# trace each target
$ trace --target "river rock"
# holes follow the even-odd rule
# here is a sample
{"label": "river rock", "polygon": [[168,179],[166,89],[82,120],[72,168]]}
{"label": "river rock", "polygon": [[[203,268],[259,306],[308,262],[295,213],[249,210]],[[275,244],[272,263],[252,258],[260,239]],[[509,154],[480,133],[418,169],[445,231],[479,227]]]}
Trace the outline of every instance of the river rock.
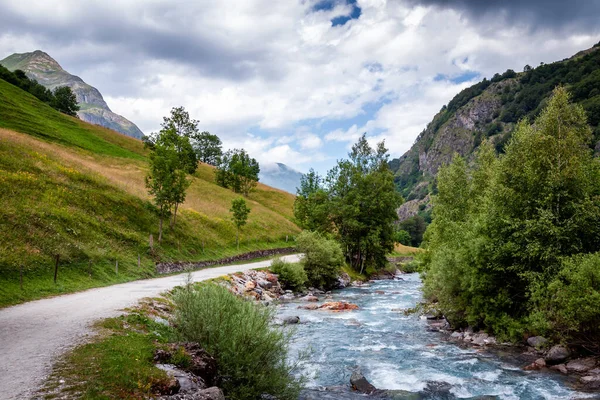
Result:
{"label": "river rock", "polygon": [[313,295],[308,295],[306,296],[301,298],[300,300],[302,301],[313,302],[317,302],[319,301],[318,297],[317,297]]}
{"label": "river rock", "polygon": [[245,288],[247,291],[254,290],[256,287],[256,283],[252,281],[247,281],[245,284]]}
{"label": "river rock", "polygon": [[199,378],[192,374],[186,372],[177,368],[176,366],[168,364],[156,364],[156,367],[166,372],[169,378],[173,378],[177,381],[177,385],[170,385],[170,393],[164,393],[167,394],[175,394],[179,392],[190,392],[195,391],[204,387],[204,382]]}
{"label": "river rock", "polygon": [[600,389],[600,375],[587,375],[580,378],[580,382],[584,385],[584,389],[587,390],[596,390]]}
{"label": "river rock", "polygon": [[283,319],[283,323],[284,325],[297,324],[301,321],[300,320],[299,316],[288,316]]}
{"label": "river rock", "polygon": [[265,279],[258,279],[256,283],[257,283],[259,287],[269,290],[270,289],[273,287],[273,283]]}
{"label": "river rock", "polygon": [[312,303],[314,304],[308,304],[303,306],[299,306],[298,309],[312,310],[316,310],[319,309],[319,306],[320,305]]}
{"label": "river rock", "polygon": [[167,400],[165,399],[174,400],[225,400],[225,397],[222,391],[217,387],[209,387],[211,388],[201,389],[193,392],[183,393],[178,394],[173,396],[164,396],[160,399]]}
{"label": "river rock", "polygon": [[596,358],[589,357],[585,358],[575,359],[570,361],[566,364],[566,368],[569,373],[581,373],[586,372],[592,370],[596,366],[597,362]]}
{"label": "river rock", "polygon": [[357,370],[352,373],[350,380],[351,385],[354,390],[364,394],[370,394],[374,393],[378,390],[370,383],[368,381],[360,371],[361,370]]}
{"label": "river rock", "polygon": [[545,367],[546,367],[546,363],[544,359],[542,358],[540,358],[536,360],[536,361],[529,365],[528,365],[522,369],[527,370],[539,370]]}
{"label": "river rock", "polygon": [[528,345],[537,349],[541,348],[542,347],[547,343],[547,339],[543,337],[539,336],[532,336],[534,337],[529,337],[527,340]]}
{"label": "river rock", "polygon": [[550,367],[550,369],[558,371],[565,375],[568,374],[567,368],[566,368],[565,364],[557,364],[559,365],[554,365]]}
{"label": "river rock", "polygon": [[465,335],[461,332],[455,331],[450,336],[451,339],[456,340],[462,340],[464,336]]}
{"label": "river rock", "polygon": [[571,353],[567,347],[560,345],[555,345],[548,351],[545,357],[545,361],[549,364],[557,364],[561,363],[570,357]]}
{"label": "river rock", "polygon": [[489,336],[487,333],[483,332],[484,333],[478,333],[473,335],[472,338],[472,343],[479,346],[492,345],[496,344],[496,340],[493,336]]}
{"label": "river rock", "polygon": [[296,298],[295,297],[292,293],[287,293],[279,297],[279,300],[282,301],[292,301]]}
{"label": "river rock", "polygon": [[341,301],[342,302],[327,302],[323,304],[319,307],[319,309],[335,311],[344,311],[355,310],[359,308],[356,304],[349,303]]}

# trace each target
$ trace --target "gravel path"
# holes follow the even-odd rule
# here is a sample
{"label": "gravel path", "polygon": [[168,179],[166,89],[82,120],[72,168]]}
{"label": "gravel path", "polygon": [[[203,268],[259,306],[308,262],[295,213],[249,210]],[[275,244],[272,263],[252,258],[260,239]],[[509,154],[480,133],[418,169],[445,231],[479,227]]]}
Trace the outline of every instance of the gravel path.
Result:
{"label": "gravel path", "polygon": [[[91,333],[90,324],[96,320],[118,315],[122,309],[136,304],[140,299],[157,295],[185,282],[187,273],[160,278],[143,280],[30,302],[0,310],[0,399],[27,399],[38,389],[50,371],[53,361],[76,344],[84,341],[87,335]],[[192,277],[193,281],[201,281],[240,271],[270,266],[271,260],[253,263],[211,268],[193,272]],[[299,255],[289,255],[281,258],[292,262],[298,260]]]}

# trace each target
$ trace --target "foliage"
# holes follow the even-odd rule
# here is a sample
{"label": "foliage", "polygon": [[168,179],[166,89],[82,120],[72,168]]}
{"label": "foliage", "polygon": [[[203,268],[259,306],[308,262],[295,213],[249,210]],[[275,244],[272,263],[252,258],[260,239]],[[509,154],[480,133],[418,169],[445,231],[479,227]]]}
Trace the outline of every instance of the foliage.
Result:
{"label": "foliage", "polygon": [[398,224],[398,229],[407,233],[409,237],[408,243],[400,242],[403,244],[409,245],[415,247],[419,247],[423,239],[423,235],[426,231],[427,225],[424,219],[421,215],[417,215],[403,221]]}
{"label": "foliage", "polygon": [[367,267],[376,268],[383,268],[387,265],[386,254],[393,250],[394,242],[394,222],[397,218],[396,210],[402,200],[395,188],[393,176],[389,168],[387,150],[381,141],[374,150],[368,143],[364,133],[349,153],[349,159],[338,161],[337,166],[330,170],[324,182],[313,170],[302,179],[295,205],[295,216],[300,225],[308,229],[334,234],[346,252],[346,260],[358,271],[363,272]]}
{"label": "foliage", "polygon": [[399,229],[395,231],[394,236],[394,240],[396,243],[400,243],[404,245],[411,245],[412,239],[411,235],[408,231],[401,229]]}
{"label": "foliage", "polygon": [[255,188],[259,179],[258,175],[260,171],[259,164],[255,159],[250,157],[244,149],[235,149],[226,152],[223,156],[215,172],[216,183],[225,188],[230,188],[236,193],[241,193],[246,197]]}
{"label": "foliage", "polygon": [[543,281],[533,287],[532,294],[532,299],[536,307],[532,317],[534,327],[546,335],[550,335],[557,340],[566,339],[572,343],[580,345],[589,351],[600,354],[600,327],[598,323],[600,319],[600,253],[582,255],[576,255],[563,260],[559,273],[552,278],[546,288]]}
{"label": "foliage", "polygon": [[310,171],[302,176],[300,182],[300,186],[297,190],[297,196],[294,205],[294,215],[298,225],[304,229],[316,231],[328,231],[330,224],[328,220],[328,193],[323,187],[323,178],[311,168]]}
{"label": "foliage", "polygon": [[244,226],[247,222],[248,216],[250,212],[250,208],[247,207],[246,201],[243,198],[233,199],[230,211],[232,214],[232,219],[237,229],[236,239],[236,243],[239,248],[239,232],[242,226]]}
{"label": "foliage", "polygon": [[12,72],[0,64],[0,79],[18,87],[23,90],[30,93],[41,101],[49,105],[54,101],[54,94],[49,90],[35,80],[28,78],[22,70],[16,70]]}
{"label": "foliage", "polygon": [[293,367],[287,361],[288,351],[291,333],[273,326],[274,310],[257,303],[245,300],[232,294],[225,288],[215,284],[209,283],[194,287],[189,285],[175,293],[174,300],[176,305],[175,325],[184,340],[198,343],[217,359],[219,375],[228,378],[223,380],[222,387],[228,399],[239,400],[252,400],[260,398],[262,394],[268,394],[283,400],[297,399],[302,382],[292,375]]}
{"label": "foliage", "polygon": [[219,165],[222,155],[222,143],[218,136],[205,131],[192,135],[190,139],[193,139],[192,144],[198,160],[205,163],[215,166]]}
{"label": "foliage", "polygon": [[295,291],[299,291],[304,288],[308,278],[303,266],[302,263],[288,263],[279,258],[272,261],[271,265],[269,268],[271,272],[278,275],[279,282],[282,284],[283,288]]}
{"label": "foliage", "polygon": [[80,108],[78,105],[76,97],[70,87],[66,86],[62,86],[54,89],[53,93],[54,97],[50,104],[54,108],[59,111],[65,114],[72,116],[77,116],[77,112]]}
{"label": "foliage", "polygon": [[298,251],[304,253],[301,263],[304,268],[308,279],[307,284],[313,287],[328,289],[333,288],[336,282],[341,268],[344,263],[344,256],[340,244],[335,240],[326,238],[321,234],[317,232],[303,231],[296,239]]}
{"label": "foliage", "polygon": [[504,155],[498,159],[492,146],[486,142],[480,147],[473,171],[469,171],[464,160],[457,156],[451,165],[441,169],[438,176],[438,195],[433,198],[435,217],[426,234],[425,240],[430,251],[425,277],[425,293],[429,299],[439,301],[441,308],[453,323],[486,327],[501,335],[517,338],[522,335],[528,317],[539,312],[531,300],[532,290],[538,293],[549,290],[549,284],[565,267],[561,260],[565,257],[596,252],[600,245],[600,167],[588,146],[591,135],[582,106],[570,104],[568,92],[560,86],[533,125],[523,121],[518,125]]}

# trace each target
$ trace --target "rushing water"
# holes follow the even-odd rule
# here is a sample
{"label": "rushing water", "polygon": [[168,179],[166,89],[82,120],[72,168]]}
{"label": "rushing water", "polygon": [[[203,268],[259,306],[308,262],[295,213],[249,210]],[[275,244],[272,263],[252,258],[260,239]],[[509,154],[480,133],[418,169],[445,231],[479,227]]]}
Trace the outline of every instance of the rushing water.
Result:
{"label": "rushing water", "polygon": [[[293,302],[285,304],[278,310],[281,317],[298,315],[302,323],[295,326],[293,353],[306,349],[311,349],[309,357],[302,365],[303,373],[309,377],[305,399],[351,399],[364,397],[346,391],[333,393],[320,391],[325,387],[349,387],[349,379],[354,368],[359,367],[367,379],[378,389],[402,390],[421,393],[417,398],[437,399],[468,398],[487,395],[500,399],[567,399],[596,397],[572,391],[559,374],[522,371],[518,364],[504,357],[498,357],[474,348],[463,348],[445,340],[441,334],[427,331],[427,323],[417,315],[406,316],[401,312],[391,310],[414,307],[421,297],[420,290],[421,283],[417,274],[410,274],[397,281],[379,281],[367,286],[345,289],[333,293],[334,300],[351,302],[360,306],[360,310],[340,312],[301,310],[297,306],[307,303]],[[437,388],[429,382],[438,382]]]}

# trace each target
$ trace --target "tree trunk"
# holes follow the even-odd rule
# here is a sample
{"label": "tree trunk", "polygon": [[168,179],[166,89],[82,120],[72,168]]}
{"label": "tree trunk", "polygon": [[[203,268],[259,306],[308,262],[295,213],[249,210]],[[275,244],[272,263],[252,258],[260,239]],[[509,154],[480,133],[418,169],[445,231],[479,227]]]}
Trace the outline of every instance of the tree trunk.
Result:
{"label": "tree trunk", "polygon": [[158,242],[161,243],[162,237],[163,219],[163,207],[161,207],[159,221],[159,233]]}
{"label": "tree trunk", "polygon": [[173,216],[170,227],[173,228],[176,222],[176,217],[179,203],[175,203],[174,211]]}

